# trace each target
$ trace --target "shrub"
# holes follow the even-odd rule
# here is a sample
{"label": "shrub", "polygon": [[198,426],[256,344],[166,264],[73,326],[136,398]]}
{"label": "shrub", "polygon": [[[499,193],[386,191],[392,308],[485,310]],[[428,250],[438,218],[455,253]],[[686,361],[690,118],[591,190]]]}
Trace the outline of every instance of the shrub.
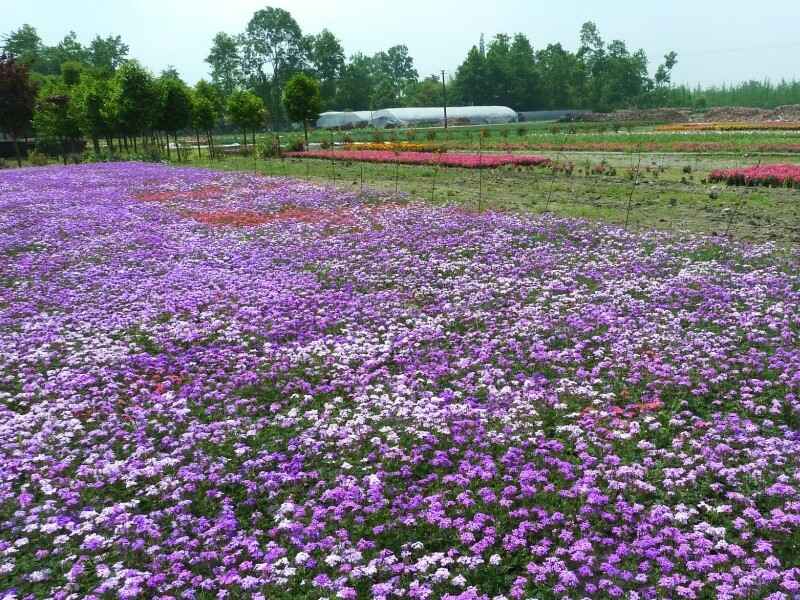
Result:
{"label": "shrub", "polygon": [[505,139],[508,138],[509,134],[509,130],[506,128],[504,128],[500,130],[500,136]]}
{"label": "shrub", "polygon": [[527,134],[527,130],[524,126],[519,126],[516,128],[516,132],[519,137],[523,137]]}
{"label": "shrub", "polygon": [[427,140],[431,141],[435,140],[437,136],[437,132],[434,130],[429,130],[426,135]]}
{"label": "shrub", "polygon": [[30,151],[27,158],[29,163],[33,166],[46,166],[49,162],[47,155],[35,149]]}
{"label": "shrub", "polygon": [[405,131],[405,136],[407,140],[412,141],[416,140],[417,136],[417,131],[414,129],[409,129]]}
{"label": "shrub", "polygon": [[353,143],[353,139],[351,135],[348,133],[343,136],[343,142],[346,144],[351,144]]}
{"label": "shrub", "polygon": [[287,146],[288,150],[294,152],[299,152],[305,150],[305,144],[303,138],[295,138],[290,141]]}
{"label": "shrub", "polygon": [[[257,153],[258,157],[266,159],[280,156],[280,145],[274,137],[259,144]],[[300,141],[301,152],[304,148],[302,140]],[[329,143],[326,139],[322,144]]]}
{"label": "shrub", "polygon": [[321,148],[324,149],[328,149],[332,148],[332,143],[331,141],[327,139],[323,139],[320,144]]}
{"label": "shrub", "polygon": [[382,131],[380,130],[376,130],[372,135],[372,140],[377,143],[378,142],[383,142],[384,140],[384,135]]}

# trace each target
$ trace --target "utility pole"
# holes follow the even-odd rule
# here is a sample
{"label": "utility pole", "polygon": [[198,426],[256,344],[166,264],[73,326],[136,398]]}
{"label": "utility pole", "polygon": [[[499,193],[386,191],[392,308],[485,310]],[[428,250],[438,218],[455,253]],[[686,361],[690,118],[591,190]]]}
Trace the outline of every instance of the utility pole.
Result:
{"label": "utility pole", "polygon": [[446,129],[448,128],[447,109],[446,82],[445,84],[445,70],[442,70],[441,73],[443,93],[444,122],[444,128]]}

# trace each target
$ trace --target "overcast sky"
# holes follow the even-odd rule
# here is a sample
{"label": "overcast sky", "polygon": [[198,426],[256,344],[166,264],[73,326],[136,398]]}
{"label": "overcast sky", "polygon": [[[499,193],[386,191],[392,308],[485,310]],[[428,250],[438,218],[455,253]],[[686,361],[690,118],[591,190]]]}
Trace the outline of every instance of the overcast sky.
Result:
{"label": "overcast sky", "polygon": [[190,84],[208,74],[205,61],[213,35],[220,30],[235,34],[243,30],[254,11],[269,4],[289,10],[307,35],[327,27],[341,39],[348,55],[359,50],[369,54],[396,44],[407,44],[421,77],[444,68],[453,73],[482,32],[487,40],[499,32],[527,34],[536,49],[555,41],[575,50],[580,25],[587,20],[596,21],[605,40],[623,39],[631,49],[644,48],[650,60],[651,74],[666,52],[675,49],[680,57],[672,79],[679,83],[719,83],[753,79],[800,78],[800,0],[761,0],[757,2],[733,0],[593,0],[482,0],[406,0],[390,2],[375,0],[273,0],[267,3],[259,0],[8,0],[3,8],[0,32],[5,33],[27,22],[37,28],[45,43],[54,44],[72,28],[85,43],[95,35],[120,34],[130,46],[131,54],[155,72],[173,64]]}

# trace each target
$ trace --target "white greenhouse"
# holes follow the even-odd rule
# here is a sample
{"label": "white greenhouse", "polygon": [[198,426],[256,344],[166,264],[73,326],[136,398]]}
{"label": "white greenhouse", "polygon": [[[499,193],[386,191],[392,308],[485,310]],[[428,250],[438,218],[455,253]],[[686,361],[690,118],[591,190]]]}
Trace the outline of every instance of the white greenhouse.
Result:
{"label": "white greenhouse", "polygon": [[329,112],[321,113],[316,124],[317,128],[328,129],[349,129],[368,126],[371,120],[372,111],[331,111]]}
{"label": "white greenhouse", "polygon": [[[372,118],[372,125],[377,128],[393,127],[438,126],[444,124],[444,109],[440,107],[421,107],[419,108],[391,108],[374,112]],[[493,124],[518,122],[517,112],[507,107],[499,106],[455,106],[447,108],[447,119],[449,125],[470,125]]]}
{"label": "white greenhouse", "polygon": [[[322,113],[317,121],[317,127],[324,129],[349,129],[370,126],[381,128],[440,126],[444,125],[444,109],[440,107],[410,107],[408,108],[390,108],[377,111],[334,111]],[[456,106],[447,108],[448,125],[473,125],[509,123],[519,121],[518,114],[510,108],[501,106]]]}

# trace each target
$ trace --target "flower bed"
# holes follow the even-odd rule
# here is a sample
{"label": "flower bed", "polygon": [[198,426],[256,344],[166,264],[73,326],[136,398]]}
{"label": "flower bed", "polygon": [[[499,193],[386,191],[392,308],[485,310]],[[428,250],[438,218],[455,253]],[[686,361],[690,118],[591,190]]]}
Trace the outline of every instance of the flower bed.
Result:
{"label": "flower bed", "polygon": [[478,168],[493,168],[505,165],[528,166],[539,166],[549,164],[551,160],[543,156],[515,154],[485,154],[481,156],[477,154],[456,153],[400,152],[380,150],[352,151],[345,150],[337,151],[327,150],[290,153],[286,155],[295,157],[347,161],[385,163],[397,163],[415,165],[431,165],[447,167]]}
{"label": "flower bed", "polygon": [[800,164],[775,164],[773,165],[762,165],[733,169],[720,169],[711,172],[709,180],[715,182],[724,182],[730,185],[751,186],[790,187],[800,188]]}
{"label": "flower bed", "polygon": [[630,233],[600,223],[389,202],[286,179],[134,163],[0,170],[0,599],[290,599],[467,600],[708,598],[790,600],[800,588],[800,272],[797,253],[706,238]]}

